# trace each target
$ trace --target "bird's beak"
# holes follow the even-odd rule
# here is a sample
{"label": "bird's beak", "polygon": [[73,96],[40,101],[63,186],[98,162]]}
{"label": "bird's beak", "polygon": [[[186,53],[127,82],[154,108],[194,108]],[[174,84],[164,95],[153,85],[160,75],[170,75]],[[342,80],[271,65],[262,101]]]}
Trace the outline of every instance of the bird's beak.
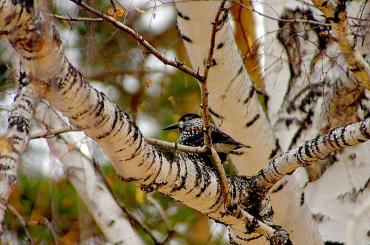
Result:
{"label": "bird's beak", "polygon": [[168,125],[167,127],[163,128],[163,130],[170,130],[179,128],[179,127],[178,123],[173,123],[175,124]]}

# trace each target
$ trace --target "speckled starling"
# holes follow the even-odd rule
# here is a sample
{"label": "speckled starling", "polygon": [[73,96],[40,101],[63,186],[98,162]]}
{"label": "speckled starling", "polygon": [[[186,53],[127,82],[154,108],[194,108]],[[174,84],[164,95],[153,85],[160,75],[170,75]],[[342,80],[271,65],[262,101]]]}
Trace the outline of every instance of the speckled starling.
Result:
{"label": "speckled starling", "polygon": [[[172,124],[163,129],[166,130],[179,129],[180,133],[179,143],[185,145],[190,146],[194,146],[198,147],[204,145],[204,130],[205,130],[202,118],[196,114],[190,113],[182,116],[178,121],[178,123]],[[222,163],[225,162],[229,153],[242,147],[249,147],[235,140],[231,137],[212,124],[211,125],[211,134],[212,142],[219,156]]]}

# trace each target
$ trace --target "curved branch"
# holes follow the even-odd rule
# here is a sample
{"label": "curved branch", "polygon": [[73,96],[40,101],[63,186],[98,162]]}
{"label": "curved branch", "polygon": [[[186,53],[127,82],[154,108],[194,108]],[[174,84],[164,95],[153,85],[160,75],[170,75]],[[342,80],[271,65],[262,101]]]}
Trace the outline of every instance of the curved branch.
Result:
{"label": "curved branch", "polygon": [[270,162],[268,166],[260,170],[260,171],[256,177],[256,186],[267,191],[276,183],[286,175],[291,173],[299,167],[312,165],[318,160],[327,158],[331,153],[343,148],[365,142],[370,139],[370,119],[367,119],[361,122],[350,124],[344,127],[336,128],[326,134],[317,136],[315,139],[308,141],[303,145],[297,148],[291,150],[277,157]]}

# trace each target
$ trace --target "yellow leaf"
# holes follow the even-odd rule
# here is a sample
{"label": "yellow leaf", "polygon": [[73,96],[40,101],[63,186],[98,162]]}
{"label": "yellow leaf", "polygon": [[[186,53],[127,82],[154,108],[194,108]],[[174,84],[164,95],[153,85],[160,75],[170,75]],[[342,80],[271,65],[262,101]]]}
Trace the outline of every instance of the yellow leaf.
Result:
{"label": "yellow leaf", "polygon": [[136,190],[136,196],[135,194],[136,199],[139,204],[143,204],[145,200],[145,192],[144,192],[139,189]]}
{"label": "yellow leaf", "polygon": [[152,86],[153,81],[150,79],[146,79],[145,84],[146,82],[146,87],[149,88]]}
{"label": "yellow leaf", "polygon": [[108,10],[108,15],[113,17],[114,18],[121,17],[125,18],[127,14],[127,11],[122,5],[115,1],[115,4],[110,6]]}
{"label": "yellow leaf", "polygon": [[107,15],[114,17],[115,12],[113,7],[111,6],[110,6],[107,13],[109,14]]}

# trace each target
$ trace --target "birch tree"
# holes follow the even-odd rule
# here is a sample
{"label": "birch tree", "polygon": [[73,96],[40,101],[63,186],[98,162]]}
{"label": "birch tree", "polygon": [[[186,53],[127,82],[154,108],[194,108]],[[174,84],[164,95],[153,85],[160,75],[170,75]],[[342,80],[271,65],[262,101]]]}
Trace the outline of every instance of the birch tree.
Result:
{"label": "birch tree", "polygon": [[[369,84],[367,21],[368,10],[367,3],[347,3],[343,1],[266,1],[258,8],[256,3],[248,1],[175,1],[178,32],[185,45],[190,65],[176,58],[169,58],[128,25],[130,20],[124,21],[125,8],[115,1],[109,2],[108,12],[90,3],[71,0],[79,9],[75,17],[50,14],[48,9],[40,2],[0,0],[0,36],[9,42],[17,55],[17,61],[7,59],[18,66],[18,91],[8,118],[8,129],[0,139],[0,217],[2,242],[9,242],[11,235],[4,223],[9,197],[17,181],[17,172],[30,137],[30,122],[39,118],[34,112],[38,104],[46,103],[65,121],[59,124],[44,115],[42,121],[47,125],[47,131],[38,137],[55,137],[48,140],[51,152],[63,163],[71,181],[102,231],[107,241],[114,243],[138,244],[142,242],[127,220],[132,220],[141,227],[140,221],[125,211],[113,197],[107,185],[88,159],[82,153],[68,147],[68,140],[55,135],[78,129],[97,143],[114,167],[116,175],[124,182],[133,182],[145,192],[159,192],[203,214],[228,228],[230,244],[256,243],[285,244],[321,244],[327,242],[362,244],[369,242],[369,153],[367,141],[370,137],[369,105],[367,91]],[[191,147],[155,140],[144,136],[124,107],[120,108],[103,93],[91,85],[84,74],[67,58],[62,40],[53,23],[53,18],[75,21],[100,22],[124,34],[163,63],[198,81],[201,100],[200,108],[204,122],[205,147]],[[209,124],[211,116],[216,125],[239,141],[251,147],[229,156],[237,172],[233,175],[226,175],[211,141]],[[254,32],[261,27],[246,22],[244,18],[254,15],[263,17],[264,34],[258,38]],[[214,163],[212,167],[189,154],[208,154]],[[169,235],[160,241],[148,231],[154,243],[166,243]],[[93,193],[102,200],[92,200]],[[81,163],[72,166],[72,160]],[[122,56],[128,60],[129,53]]]}

